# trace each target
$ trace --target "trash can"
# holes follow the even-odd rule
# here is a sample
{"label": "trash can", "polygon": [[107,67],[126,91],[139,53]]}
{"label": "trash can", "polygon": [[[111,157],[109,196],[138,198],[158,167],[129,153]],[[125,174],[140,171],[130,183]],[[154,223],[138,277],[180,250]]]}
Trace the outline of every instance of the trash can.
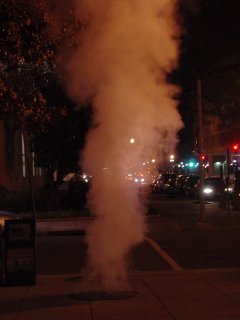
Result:
{"label": "trash can", "polygon": [[15,220],[5,220],[4,237],[4,268],[5,286],[24,286],[35,285],[36,281],[36,270],[35,237],[35,221],[32,219],[19,219]]}

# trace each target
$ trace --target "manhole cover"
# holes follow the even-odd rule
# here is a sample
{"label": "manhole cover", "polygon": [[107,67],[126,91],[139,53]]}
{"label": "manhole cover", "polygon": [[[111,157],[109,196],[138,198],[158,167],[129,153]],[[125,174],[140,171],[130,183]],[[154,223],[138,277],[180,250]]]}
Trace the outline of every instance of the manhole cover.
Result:
{"label": "manhole cover", "polygon": [[70,295],[71,298],[75,299],[88,301],[97,300],[116,300],[129,299],[139,295],[139,293],[134,291],[85,291],[76,293]]}

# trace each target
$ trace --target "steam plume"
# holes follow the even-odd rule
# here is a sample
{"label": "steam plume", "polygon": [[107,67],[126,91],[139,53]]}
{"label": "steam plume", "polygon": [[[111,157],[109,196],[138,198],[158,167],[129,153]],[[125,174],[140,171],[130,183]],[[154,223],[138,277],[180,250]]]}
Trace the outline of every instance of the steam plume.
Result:
{"label": "steam plume", "polygon": [[[94,111],[94,126],[89,132],[83,156],[83,168],[93,176],[92,187],[88,196],[88,203],[91,211],[97,216],[87,236],[89,252],[89,266],[94,273],[100,276],[106,288],[112,288],[117,284],[118,278],[126,276],[126,261],[129,250],[144,240],[145,228],[144,218],[145,208],[139,203],[137,187],[130,190],[126,185],[125,176],[127,167],[143,162],[146,158],[156,154],[172,152],[177,142],[176,135],[182,124],[177,108],[177,102],[173,97],[178,92],[177,88],[166,81],[167,74],[177,67],[179,29],[175,20],[176,6],[176,1],[172,0],[77,0],[76,5],[78,19],[86,26],[79,35],[80,45],[67,62],[66,68],[69,79],[68,90],[71,97],[79,106],[90,101]],[[134,145],[128,142],[133,136],[135,140]]]}

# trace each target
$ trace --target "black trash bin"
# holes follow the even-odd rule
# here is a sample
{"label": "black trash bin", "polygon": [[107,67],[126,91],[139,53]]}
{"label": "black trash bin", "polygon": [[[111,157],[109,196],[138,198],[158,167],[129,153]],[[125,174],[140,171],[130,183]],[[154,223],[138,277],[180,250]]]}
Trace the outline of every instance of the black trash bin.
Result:
{"label": "black trash bin", "polygon": [[2,227],[0,236],[1,246],[1,258],[0,271],[1,277],[0,284],[3,286],[24,286],[35,285],[36,281],[36,263],[35,240],[35,219],[23,219],[13,214],[8,214],[1,225]]}

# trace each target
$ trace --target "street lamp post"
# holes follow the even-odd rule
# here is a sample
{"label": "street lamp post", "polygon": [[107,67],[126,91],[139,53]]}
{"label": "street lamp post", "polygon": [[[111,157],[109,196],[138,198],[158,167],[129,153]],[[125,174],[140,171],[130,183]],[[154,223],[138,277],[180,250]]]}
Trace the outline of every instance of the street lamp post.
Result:
{"label": "street lamp post", "polygon": [[230,208],[230,193],[229,189],[230,185],[230,151],[228,146],[227,150],[227,154],[226,157],[227,157],[226,161],[227,165],[227,177],[226,181],[227,195],[226,201],[227,203],[227,209],[229,212]]}
{"label": "street lamp post", "polygon": [[200,208],[200,218],[203,222],[205,219],[205,201],[203,192],[202,192],[204,184],[204,175],[203,164],[203,160],[201,156],[203,152],[203,130],[202,109],[202,99],[201,84],[201,80],[197,79],[197,98],[198,118],[198,144],[199,164],[199,174],[200,178],[199,183],[199,188],[200,192],[199,196]]}

